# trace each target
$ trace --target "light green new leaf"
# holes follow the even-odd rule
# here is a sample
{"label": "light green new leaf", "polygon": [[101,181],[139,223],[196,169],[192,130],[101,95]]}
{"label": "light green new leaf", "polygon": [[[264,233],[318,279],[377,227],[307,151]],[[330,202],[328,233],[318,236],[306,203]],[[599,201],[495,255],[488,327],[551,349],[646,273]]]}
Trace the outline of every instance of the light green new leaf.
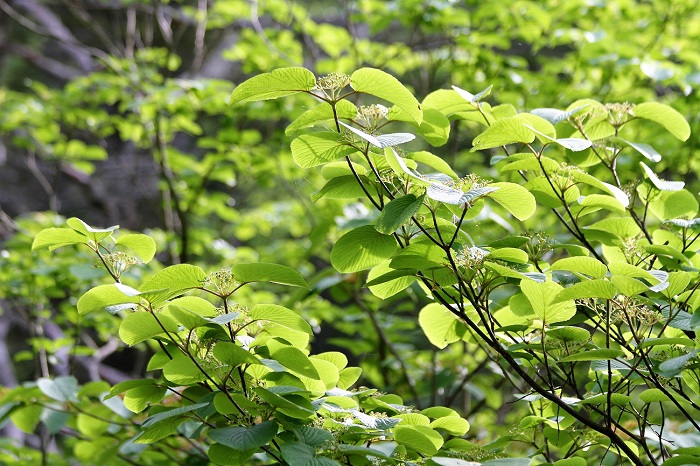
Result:
{"label": "light green new leaf", "polygon": [[243,426],[214,429],[209,431],[208,436],[213,440],[221,444],[237,450],[248,450],[255,449],[267,444],[276,436],[278,429],[278,424],[273,421],[267,421],[248,427]]}
{"label": "light green new leaf", "polygon": [[419,314],[419,324],[429,341],[438,348],[443,349],[449,344],[460,340],[466,331],[466,325],[456,316],[439,303],[430,303],[423,308]]}
{"label": "light green new leaf", "polygon": [[298,93],[312,90],[316,84],[316,78],[312,72],[300,67],[290,67],[275,70],[269,73],[260,74],[245,81],[236,87],[232,93],[229,102],[229,107],[237,103],[273,99]]}
{"label": "light green new leaf", "polygon": [[569,362],[590,361],[611,360],[624,355],[624,351],[613,349],[600,348],[586,351],[581,351],[567,356],[559,360],[558,362]]}
{"label": "light green new leaf", "polygon": [[682,141],[686,141],[690,135],[691,131],[690,127],[683,115],[668,105],[657,102],[647,102],[635,106],[632,112],[636,117],[652,121],[661,125],[675,137]]}
{"label": "light green new leaf", "polygon": [[420,104],[409,90],[403,86],[396,78],[385,72],[374,68],[363,68],[354,72],[351,76],[351,86],[355,91],[369,94],[378,97],[394,104],[409,114],[417,124],[421,124],[423,120],[423,114]]}
{"label": "light green new leaf", "polygon": [[84,235],[70,228],[48,228],[39,232],[34,239],[32,245],[32,251],[48,248],[52,251],[60,247],[76,244],[85,244],[88,238]]}
{"label": "light green new leaf", "polygon": [[297,271],[290,267],[272,263],[249,263],[234,265],[231,269],[234,279],[240,283],[263,282],[269,282],[278,284],[308,288],[308,284]]}
{"label": "light green new leaf", "polygon": [[625,214],[625,206],[616,198],[608,195],[598,194],[593,194],[579,197],[577,201],[581,208],[580,212],[594,211],[600,208],[605,209],[618,214]]}
{"label": "light green new leaf", "polygon": [[399,228],[411,219],[411,218],[420,208],[425,198],[425,193],[417,197],[413,194],[409,194],[392,200],[384,207],[376,223],[375,228],[378,232],[388,235],[392,234]]}
{"label": "light green new leaf", "polygon": [[394,435],[394,440],[408,449],[415,451],[423,455],[431,456],[436,454],[444,442],[442,435],[430,427],[424,426],[408,425],[406,426],[400,425],[395,427],[393,431]]}
{"label": "light green new leaf", "polygon": [[583,275],[589,276],[593,278],[603,278],[607,272],[607,267],[601,262],[591,257],[578,256],[574,257],[570,257],[558,260],[550,268],[550,270],[564,270]]}
{"label": "light green new leaf", "polygon": [[203,286],[206,276],[205,272],[199,267],[187,264],[180,264],[169,266],[146,279],[139,288],[140,292],[153,290],[168,289],[173,291],[190,289]]}
{"label": "light green new leaf", "polygon": [[165,331],[172,332],[177,332],[178,328],[178,324],[173,320],[168,317],[161,314],[156,317],[149,312],[135,312],[127,315],[120,325],[119,330],[119,335],[122,341],[128,345],[131,346],[160,334],[164,334]]}
{"label": "light green new leaf", "polygon": [[110,285],[101,285],[93,288],[81,296],[77,303],[77,309],[80,315],[90,312],[103,310],[108,307],[116,305],[140,302],[141,298],[138,296],[131,296],[123,293],[116,285],[112,284]]}
{"label": "light green new leaf", "polygon": [[459,95],[456,90],[439,89],[439,90],[432,92],[425,97],[422,103],[424,108],[433,108],[439,111],[443,114],[448,117],[457,112],[476,112],[477,109],[475,104],[468,102]]}
{"label": "light green new leaf", "polygon": [[685,217],[686,218],[692,218],[697,214],[699,206],[696,196],[686,189],[682,189],[675,191],[662,191],[649,202],[649,210],[657,217],[662,220],[672,219]]}
{"label": "light green new leaf", "polygon": [[566,321],[575,315],[576,311],[576,306],[574,300],[559,301],[555,301],[556,295],[564,289],[559,285],[551,281],[540,282],[536,282],[532,280],[522,280],[520,284],[520,288],[530,303],[535,313],[545,324],[550,325],[554,323]]}
{"label": "light green new leaf", "polygon": [[472,151],[488,149],[503,146],[514,143],[532,143],[535,139],[535,133],[524,125],[524,120],[518,115],[511,117],[496,121],[483,132],[474,138]]}
{"label": "light green new leaf", "polygon": [[536,201],[533,195],[525,188],[515,183],[503,182],[498,182],[494,183],[490,183],[488,187],[499,189],[488,194],[487,197],[493,199],[507,210],[512,215],[520,220],[525,220],[532,216],[536,209]]}
{"label": "light green new leaf", "polygon": [[350,273],[368,269],[377,265],[383,261],[392,257],[399,247],[393,236],[381,234],[371,225],[365,225],[349,231],[340,238],[333,247],[330,256],[331,263],[335,269],[342,273]]}
{"label": "light green new leaf", "polygon": [[150,262],[154,257],[156,250],[156,243],[151,237],[144,234],[126,234],[119,236],[116,240],[116,244],[126,246],[144,263]]}
{"label": "light green new leaf", "polygon": [[355,153],[358,150],[348,145],[339,142],[340,134],[330,131],[323,131],[301,135],[293,140],[291,144],[292,156],[296,164],[303,168],[309,168],[321,165]]}

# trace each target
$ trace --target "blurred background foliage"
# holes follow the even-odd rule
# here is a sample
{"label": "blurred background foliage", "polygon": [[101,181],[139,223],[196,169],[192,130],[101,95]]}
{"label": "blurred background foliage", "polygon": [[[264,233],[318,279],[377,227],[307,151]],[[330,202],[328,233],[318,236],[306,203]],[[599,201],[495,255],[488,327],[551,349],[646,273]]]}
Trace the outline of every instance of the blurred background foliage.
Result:
{"label": "blurred background foliage", "polygon": [[[0,386],[11,387],[38,377],[74,374],[83,382],[102,379],[113,383],[140,376],[153,347],[122,348],[116,341],[118,320],[106,313],[78,318],[74,303],[81,293],[104,280],[105,274],[86,253],[69,250],[29,252],[35,233],[75,215],[96,226],[117,225],[153,236],[161,252],[149,270],[186,261],[212,272],[238,262],[267,261],[293,266],[313,284],[313,291],[293,293],[273,286],[250,292],[246,302],[279,302],[299,311],[315,325],[314,351],[340,349],[364,369],[364,384],[402,395],[408,404],[424,407],[437,404],[455,407],[472,422],[471,437],[484,442],[508,432],[522,415],[508,404],[517,390],[476,347],[466,342],[440,351],[430,345],[417,324],[417,313],[427,302],[412,288],[382,301],[363,289],[363,274],[340,275],[330,269],[328,255],[342,225],[370,214],[363,205],[325,199],[313,204],[311,194],[323,185],[323,172],[302,170],[293,164],[284,127],[314,103],[306,96],[228,108],[226,101],[235,85],[250,76],[284,66],[305,66],[319,75],[334,72],[350,73],[363,66],[378,67],[396,76],[419,97],[454,84],[475,93],[493,85],[493,99],[526,110],[542,107],[567,108],[573,101],[592,96],[603,102],[663,101],[686,116],[694,132],[685,144],[640,123],[639,130],[663,156],[656,173],[670,172],[697,193],[700,74],[700,9],[697,0],[549,0],[537,1],[361,0],[319,1],[247,0],[148,1],[134,0],[0,0]],[[452,121],[448,142],[432,151],[445,159],[458,174],[496,175],[489,166],[490,152],[470,153],[472,138],[482,130],[467,120]],[[31,443],[35,437],[8,425],[5,434]],[[484,231],[504,235],[507,231],[497,222],[483,222]],[[532,218],[523,228],[544,228],[544,218]],[[124,277],[127,283],[148,270],[134,268]]]}

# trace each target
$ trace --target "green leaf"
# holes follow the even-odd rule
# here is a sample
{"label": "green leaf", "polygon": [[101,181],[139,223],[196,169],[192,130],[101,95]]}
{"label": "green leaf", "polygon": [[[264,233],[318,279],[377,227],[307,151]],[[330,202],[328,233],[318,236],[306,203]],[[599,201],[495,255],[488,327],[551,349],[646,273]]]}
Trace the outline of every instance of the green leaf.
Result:
{"label": "green leaf", "polygon": [[249,459],[258,449],[242,450],[237,450],[218,443],[214,443],[209,448],[207,452],[208,457],[214,464],[232,466],[241,466],[249,464]]}
{"label": "green leaf", "polygon": [[670,398],[658,388],[651,388],[645,390],[639,394],[640,399],[647,404],[651,403],[656,402],[670,401]]}
{"label": "green leaf", "polygon": [[554,298],[554,302],[562,302],[577,299],[595,298],[606,299],[613,299],[618,292],[614,285],[610,281],[601,279],[595,279],[593,280],[586,280],[567,287],[557,293]]}
{"label": "green leaf", "polygon": [[163,377],[170,382],[177,385],[192,385],[207,380],[208,366],[203,366],[200,360],[197,364],[188,357],[184,356],[179,356],[166,363],[163,367]]}
{"label": "green leaf", "polygon": [[432,92],[425,97],[422,103],[424,110],[428,108],[433,108],[439,111],[446,116],[450,116],[458,112],[476,112],[477,108],[475,104],[468,102],[464,99],[454,89],[439,89],[439,90]]}
{"label": "green leaf", "polygon": [[[269,389],[258,387],[254,388],[255,393],[264,401],[268,403],[282,413],[296,419],[307,419],[315,414],[313,406],[309,401],[301,397],[297,397],[294,401],[289,400],[272,390],[284,388],[277,386]],[[297,390],[299,388],[291,387]]]}
{"label": "green leaf", "polygon": [[71,376],[61,376],[53,379],[45,378],[41,378],[37,379],[37,385],[43,394],[55,400],[60,402],[77,401],[76,396],[79,390],[77,379]]}
{"label": "green leaf", "polygon": [[416,123],[421,124],[423,119],[423,113],[420,105],[411,92],[406,89],[397,79],[385,72],[374,68],[363,68],[354,72],[351,76],[351,86],[355,91],[373,95],[392,103],[406,112],[411,116]]}
{"label": "green leaf", "polygon": [[591,257],[578,256],[561,259],[552,264],[549,270],[566,270],[577,274],[584,275],[599,279],[604,277],[608,271],[606,266],[601,262]]}
{"label": "green leaf", "polygon": [[663,180],[658,177],[644,162],[639,162],[645,173],[654,186],[658,189],[662,191],[678,191],[684,188],[685,183],[681,181],[677,181],[675,182]]}
{"label": "green leaf", "polygon": [[512,215],[520,220],[524,220],[530,218],[534,213],[536,209],[536,202],[534,196],[525,188],[515,183],[503,182],[490,183],[488,187],[498,188],[498,190],[488,194],[488,197],[494,200],[502,206]]}
{"label": "green leaf", "polygon": [[697,214],[699,206],[698,201],[692,193],[684,189],[671,192],[667,191],[662,191],[649,202],[649,209],[655,216],[661,220],[672,219],[686,217],[693,217]]}
{"label": "green leaf", "polygon": [[599,194],[592,194],[587,196],[581,196],[577,201],[581,207],[580,211],[583,212],[590,211],[594,211],[600,208],[608,210],[617,214],[625,214],[625,206],[616,198],[611,196]]}
{"label": "green leaf", "polygon": [[694,358],[700,350],[698,349],[694,349],[688,353],[680,356],[669,359],[663,362],[659,366],[659,370],[660,370],[670,376],[679,373],[683,369],[690,359]]}
{"label": "green leaf", "polygon": [[612,140],[622,143],[632,148],[644,156],[644,157],[653,162],[657,162],[661,161],[662,157],[652,146],[645,144],[628,141],[622,138],[617,137],[613,137]]}
{"label": "green leaf", "polygon": [[405,269],[396,270],[390,267],[390,259],[381,263],[370,270],[367,279],[367,284],[372,294],[382,299],[386,299],[402,291],[412,284],[417,279],[415,275],[416,271]]}
{"label": "green leaf", "polygon": [[436,454],[444,442],[442,436],[436,431],[430,427],[424,426],[409,425],[409,426],[398,425],[393,429],[394,440],[408,449],[415,451],[423,455],[427,455],[431,456]]}
{"label": "green leaf", "polygon": [[[318,123],[335,119],[332,106],[326,102],[322,102],[321,104],[308,110],[295,119],[285,130],[285,134],[289,136],[299,129],[315,126]],[[336,103],[337,118],[346,119],[354,119],[357,115],[357,109],[354,104],[347,100],[341,100]]]}
{"label": "green leaf", "polygon": [[257,356],[245,349],[235,344],[235,343],[223,341],[216,344],[213,351],[213,355],[220,361],[234,367],[244,364],[261,364],[261,363]]}
{"label": "green leaf", "polygon": [[295,426],[293,429],[294,434],[300,442],[311,447],[319,447],[334,440],[333,435],[328,430],[306,426]]}
{"label": "green leaf", "polygon": [[[609,396],[611,405],[620,406],[624,406],[629,404],[631,400],[630,396],[619,393],[613,393]],[[608,393],[602,393],[592,396],[580,401],[581,404],[608,404]]]}
{"label": "green leaf", "polygon": [[[354,175],[343,175],[331,179],[324,185],[322,189],[312,194],[311,198],[314,203],[323,198],[330,199],[359,199],[365,197],[365,193],[362,187],[358,182]],[[366,177],[362,176],[360,178],[363,183],[369,183],[369,181]]]}
{"label": "green leaf", "polygon": [[393,199],[387,204],[381,212],[375,226],[376,230],[381,233],[387,235],[393,234],[396,230],[406,223],[421,207],[425,198],[425,193],[418,197],[412,194],[408,194],[404,196]]}
{"label": "green leaf", "polygon": [[611,360],[624,355],[624,351],[613,349],[600,348],[597,349],[582,351],[572,354],[560,359],[558,362],[571,362],[588,361]]}
{"label": "green leaf", "polygon": [[77,309],[80,315],[95,311],[101,311],[110,306],[140,302],[139,296],[130,296],[123,293],[115,284],[109,285],[101,285],[91,289],[80,297],[77,303]]}
{"label": "green leaf", "polygon": [[260,74],[245,81],[236,87],[232,93],[229,102],[229,106],[239,103],[272,99],[312,90],[316,85],[316,79],[313,73],[301,67],[290,67],[275,70],[269,73]]}
{"label": "green leaf", "polygon": [[118,225],[109,227],[104,229],[96,228],[90,226],[80,219],[75,217],[73,217],[66,220],[66,223],[74,230],[90,238],[96,242],[98,242],[106,238],[111,236],[113,232],[119,228]]}
{"label": "green leaf", "polygon": [[392,257],[399,247],[393,236],[380,234],[372,225],[366,225],[354,229],[343,235],[332,248],[330,256],[331,263],[336,270],[342,273],[350,273],[368,269],[377,265],[383,261]]}
{"label": "green leaf", "polygon": [[145,291],[166,289],[174,291],[186,290],[203,286],[206,276],[205,272],[199,267],[187,264],[180,264],[167,267],[143,281],[138,290]]}
{"label": "green leaf", "polygon": [[586,459],[579,457],[570,457],[572,458],[568,458],[556,461],[553,466],[584,466],[588,465]]}
{"label": "green leaf", "polygon": [[546,141],[553,140],[556,136],[556,132],[553,126],[547,121],[535,115],[524,113],[502,119],[496,121],[473,140],[473,146],[472,151],[488,149],[515,143],[524,143],[528,144],[533,142],[536,136],[544,136]]}
{"label": "green leaf", "polygon": [[162,314],[158,315],[158,320],[151,312],[139,311],[127,315],[119,327],[119,335],[122,341],[128,345],[131,346],[151,338],[165,333],[165,331],[172,332],[177,332],[179,326],[176,322]]}
{"label": "green leaf", "polygon": [[128,248],[144,263],[150,262],[154,257],[156,250],[156,243],[151,237],[143,234],[125,234],[118,237],[115,242],[118,245],[122,245]]}
{"label": "green leaf", "polygon": [[48,228],[39,232],[34,239],[32,245],[32,251],[48,248],[52,251],[60,247],[76,244],[84,244],[88,241],[86,236],[70,228]]}
{"label": "green leaf", "polygon": [[564,289],[559,285],[551,281],[542,282],[540,283],[530,280],[522,280],[520,284],[520,288],[530,303],[535,313],[545,324],[550,325],[554,323],[566,321],[575,315],[576,311],[576,306],[573,299],[564,301],[556,301],[556,295]]}
{"label": "green leaf", "polygon": [[270,304],[257,304],[250,309],[248,316],[252,321],[267,321],[286,328],[311,335],[313,331],[310,325],[303,318],[293,311],[280,305]]}
{"label": "green leaf", "polygon": [[440,429],[444,430],[451,435],[460,437],[466,434],[470,428],[469,422],[461,417],[453,416],[448,416],[439,418],[430,423],[430,427],[434,429]]}
{"label": "green leaf", "polygon": [[632,112],[636,117],[652,121],[661,125],[675,137],[681,141],[685,141],[689,138],[691,131],[690,127],[683,115],[668,105],[657,102],[646,102],[635,106]]}
{"label": "green leaf", "polygon": [[308,285],[301,275],[293,268],[273,263],[248,263],[234,265],[231,269],[233,276],[237,282],[241,283],[262,282],[269,282],[278,284],[308,288]]}
{"label": "green leaf", "polygon": [[356,148],[340,142],[340,134],[330,131],[322,131],[302,135],[294,139],[291,144],[291,148],[292,156],[296,164],[303,168],[310,168],[328,163],[343,157],[345,157],[357,152]]}
{"label": "green leaf", "polygon": [[289,466],[342,466],[338,462],[329,458],[321,456],[317,456],[315,450],[310,446],[305,444],[294,442],[289,443],[285,443],[281,445],[281,453],[282,457]]}
{"label": "green leaf", "polygon": [[448,175],[454,179],[458,178],[457,174],[451,168],[448,163],[438,156],[426,151],[419,151],[406,154],[406,157],[411,160],[424,164],[436,170],[441,173]]}
{"label": "green leaf", "polygon": [[290,346],[285,346],[271,351],[271,357],[280,363],[286,368],[295,373],[315,380],[322,380],[318,372],[307,355],[297,348]]}
{"label": "green leaf", "polygon": [[419,313],[419,324],[429,341],[438,348],[443,349],[449,344],[460,340],[466,332],[466,325],[460,319],[439,303],[430,303],[424,307]]}
{"label": "green leaf", "polygon": [[213,429],[209,431],[208,436],[213,440],[223,445],[240,451],[256,449],[267,444],[277,435],[278,429],[277,423],[273,421],[267,421],[248,427],[241,426]]}
{"label": "green leaf", "polygon": [[591,336],[588,330],[582,328],[570,326],[561,326],[563,327],[558,327],[548,330],[546,334],[548,338],[552,338],[559,341],[568,342],[586,341],[590,339]]}

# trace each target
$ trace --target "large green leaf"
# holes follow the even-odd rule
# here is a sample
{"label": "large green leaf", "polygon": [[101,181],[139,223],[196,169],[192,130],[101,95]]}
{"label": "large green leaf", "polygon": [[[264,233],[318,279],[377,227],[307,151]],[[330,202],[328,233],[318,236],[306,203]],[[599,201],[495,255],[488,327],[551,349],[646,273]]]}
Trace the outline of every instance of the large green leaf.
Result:
{"label": "large green leaf", "polygon": [[173,291],[191,289],[203,286],[206,276],[205,272],[199,267],[187,264],[180,264],[167,267],[143,281],[139,289],[141,291],[168,289]]}
{"label": "large green leaf", "polygon": [[556,301],[556,296],[563,288],[559,285],[551,281],[541,282],[536,282],[532,280],[522,280],[520,284],[520,288],[530,303],[536,315],[546,324],[550,325],[554,323],[566,321],[575,315],[576,311],[576,306],[573,299],[564,301]]}
{"label": "large green leaf", "polygon": [[682,141],[686,141],[690,135],[691,131],[690,127],[683,115],[668,105],[657,102],[645,102],[634,107],[633,114],[637,117],[652,121],[661,125],[675,137]]}
{"label": "large green leaf", "polygon": [[206,380],[209,367],[202,365],[202,361],[197,361],[197,363],[188,357],[180,356],[167,362],[163,367],[163,377],[169,381],[177,385],[192,385]]}
{"label": "large green leaf", "polygon": [[610,281],[602,279],[595,279],[593,280],[586,280],[572,285],[558,292],[554,298],[554,302],[562,302],[574,299],[599,298],[604,299],[610,299],[614,298],[618,291]]}
{"label": "large green leaf", "polygon": [[233,343],[224,341],[216,344],[213,351],[214,356],[219,360],[233,367],[243,364],[262,364],[256,355]]}
{"label": "large green leaf", "polygon": [[273,99],[305,91],[309,91],[315,87],[316,83],[316,79],[313,73],[306,69],[299,67],[290,67],[275,70],[269,73],[260,74],[245,81],[236,87],[232,93],[229,101],[229,105],[246,102]]}
{"label": "large green leaf", "polygon": [[125,246],[131,250],[143,263],[149,263],[153,258],[156,251],[156,243],[151,237],[144,234],[122,234],[116,240],[116,244],[119,245]]}
{"label": "large green leaf", "polygon": [[336,103],[336,115],[334,115],[333,108],[329,103],[323,102],[317,106],[310,109],[305,112],[298,117],[286,128],[285,133],[290,135],[299,129],[315,126],[318,123],[325,121],[334,119],[336,117],[344,119],[354,119],[357,115],[357,109],[354,104],[347,100],[341,100]]}
{"label": "large green leaf", "polygon": [[76,394],[77,396],[79,388],[77,380],[75,377],[69,376],[61,376],[53,379],[45,378],[41,378],[37,379],[37,385],[43,394],[55,400],[60,402],[77,401]]}
{"label": "large green leaf", "polygon": [[601,278],[605,276],[607,272],[607,267],[601,262],[594,258],[582,256],[577,256],[560,259],[550,266],[550,270],[564,270],[596,278]]}
{"label": "large green leaf", "polygon": [[294,161],[302,168],[309,168],[321,165],[352,154],[358,151],[354,147],[341,143],[339,134],[331,131],[323,131],[301,135],[291,142],[291,150]]}
{"label": "large green leaf", "polygon": [[[322,189],[312,194],[311,198],[314,203],[323,198],[330,199],[359,199],[365,197],[365,193],[362,187],[358,182],[354,175],[343,175],[331,179],[324,185]],[[360,180],[364,183],[369,183],[369,179],[361,175]]]}
{"label": "large green leaf", "polygon": [[311,326],[300,316],[293,311],[280,305],[270,304],[257,304],[250,309],[248,317],[254,321],[268,321],[283,327],[300,332],[311,334],[313,333]]}
{"label": "large green leaf", "polygon": [[290,346],[284,346],[271,351],[271,358],[277,361],[286,368],[295,373],[315,380],[322,380],[318,372],[307,355],[297,348]]}
{"label": "large green leaf", "polygon": [[[140,302],[140,298],[136,296],[127,295],[115,285],[101,285],[91,289],[81,296],[77,303],[77,309],[80,315],[95,311],[101,311],[111,306]],[[135,307],[135,305],[128,307]]]}
{"label": "large green leaf", "polygon": [[119,335],[123,342],[131,346],[160,334],[164,334],[166,331],[171,332],[177,332],[178,328],[178,324],[171,319],[161,314],[156,318],[152,313],[144,311],[139,311],[127,315],[119,327]]}
{"label": "large green leaf", "polygon": [[420,104],[409,90],[403,86],[397,79],[385,72],[374,68],[363,68],[354,72],[351,76],[351,87],[356,91],[376,96],[394,104],[409,114],[417,124],[421,124],[423,119],[423,114]]}
{"label": "large green leaf", "polygon": [[534,196],[525,188],[515,183],[503,182],[490,183],[488,187],[499,189],[490,193],[487,196],[503,206],[512,215],[520,220],[524,220],[532,216],[536,209],[536,202]]}
{"label": "large green leaf", "polygon": [[32,251],[47,248],[53,250],[64,246],[76,244],[85,244],[88,239],[86,236],[70,228],[50,228],[40,231],[35,237],[32,244]]}
{"label": "large green leaf", "polygon": [[390,235],[407,222],[420,208],[425,198],[425,193],[417,197],[413,194],[409,194],[395,199],[386,204],[377,221],[375,227],[377,231],[383,234]]}
{"label": "large green leaf", "polygon": [[95,228],[89,225],[80,219],[75,217],[73,217],[66,220],[66,224],[76,231],[88,237],[96,242],[100,241],[111,236],[120,226],[117,225],[106,228]]}
{"label": "large green leaf", "polygon": [[656,188],[662,191],[678,191],[684,188],[685,183],[681,181],[668,181],[660,179],[644,162],[640,162],[640,165],[649,179]]}
{"label": "large green leaf", "polygon": [[306,282],[303,278],[296,270],[290,267],[272,263],[249,263],[245,264],[236,264],[231,269],[234,278],[240,283],[263,282],[268,282],[298,287],[309,288]]}
{"label": "large green leaf", "polygon": [[[268,403],[284,414],[297,419],[307,419],[315,414],[313,406],[310,402],[302,397],[296,397],[293,401],[285,397],[279,390],[285,387],[278,386],[267,389],[262,387],[254,388],[255,393],[264,401]],[[290,387],[298,390],[296,387]]]}
{"label": "large green leaf", "polygon": [[394,440],[398,443],[409,449],[417,452],[423,455],[427,455],[431,456],[436,454],[444,442],[442,435],[433,429],[427,426],[407,425],[408,426],[399,425],[394,428]]}
{"label": "large green leaf", "polygon": [[371,225],[365,225],[349,231],[340,238],[333,247],[330,256],[331,263],[335,269],[342,273],[350,273],[368,269],[377,265],[383,261],[392,257],[399,247],[393,236],[381,234]]}
{"label": "large green leaf", "polygon": [[443,349],[449,344],[460,340],[466,332],[466,325],[456,316],[442,305],[438,303],[430,303],[423,308],[419,313],[419,324],[429,341],[438,348]]}
{"label": "large green leaf", "polygon": [[586,351],[582,351],[572,354],[560,359],[559,362],[569,362],[590,361],[611,360],[624,355],[624,351],[613,349],[600,348]]}
{"label": "large green leaf", "polygon": [[273,421],[266,421],[249,427],[245,426],[229,427],[209,430],[208,436],[213,440],[228,447],[238,450],[249,450],[256,449],[267,444],[276,436],[278,429],[278,424]]}
{"label": "large green leaf", "polygon": [[403,269],[395,270],[390,265],[390,259],[381,263],[370,270],[367,279],[367,285],[371,293],[382,299],[386,299],[402,291],[412,284],[417,279],[415,275],[417,271],[408,269]]}

